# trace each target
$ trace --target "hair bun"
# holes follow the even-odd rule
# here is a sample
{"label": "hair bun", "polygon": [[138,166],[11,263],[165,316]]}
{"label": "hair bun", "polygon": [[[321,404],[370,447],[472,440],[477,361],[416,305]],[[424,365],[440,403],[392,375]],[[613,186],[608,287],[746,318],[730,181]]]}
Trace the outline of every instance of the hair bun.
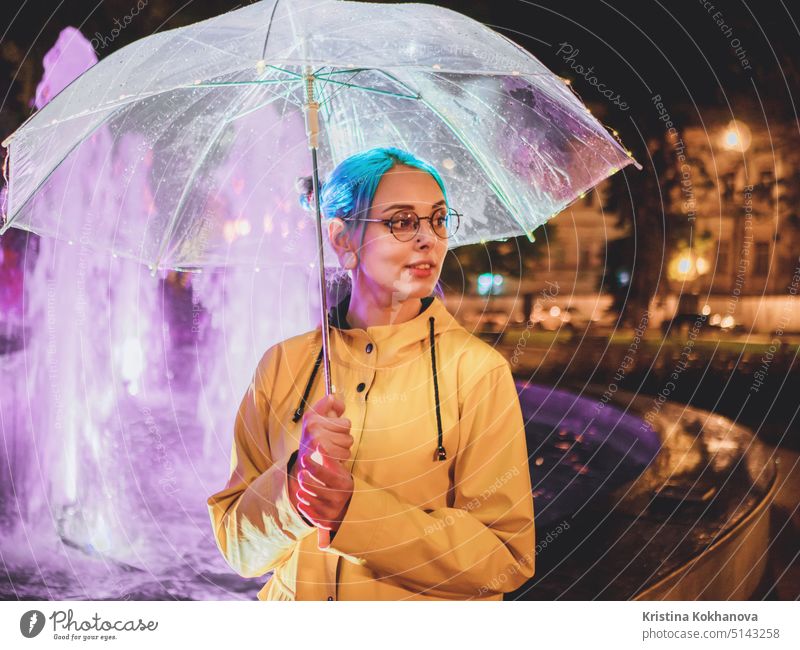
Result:
{"label": "hair bun", "polygon": [[299,196],[299,201],[302,208],[307,211],[312,211],[313,207],[311,203],[313,192],[313,181],[312,176],[305,176],[296,178],[295,188]]}

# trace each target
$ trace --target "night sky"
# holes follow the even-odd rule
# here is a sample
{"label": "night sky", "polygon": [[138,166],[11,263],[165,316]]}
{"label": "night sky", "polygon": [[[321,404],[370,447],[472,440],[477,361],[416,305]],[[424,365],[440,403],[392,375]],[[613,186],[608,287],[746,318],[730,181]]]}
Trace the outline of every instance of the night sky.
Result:
{"label": "night sky", "polygon": [[[703,111],[714,108],[732,113],[759,112],[759,98],[769,115],[795,121],[797,106],[791,95],[798,89],[798,56],[800,52],[800,10],[782,1],[688,0],[667,3],[649,0],[625,0],[580,2],[504,0],[490,2],[442,0],[436,4],[461,11],[516,40],[555,72],[574,79],[574,87],[588,104],[600,103],[604,121],[626,133],[632,120],[646,132],[654,120],[653,95],[660,94],[673,111],[682,111],[688,121],[696,121]],[[64,26],[75,25],[90,39],[95,33],[106,34],[136,7],[136,0],[77,0],[26,2],[3,2],[2,67],[2,132],[8,133],[31,111],[26,105],[41,74],[41,60]],[[148,0],[144,9],[130,19],[130,24],[98,53],[104,55],[147,34],[201,20],[243,5],[219,0]],[[601,96],[595,85],[602,83],[616,103]],[[579,65],[594,70],[581,78]]]}
{"label": "night sky", "polygon": [[[564,2],[560,0],[533,2],[514,0],[458,2],[454,0],[440,0],[437,4],[466,13],[518,42],[553,70],[575,80],[574,86],[585,102],[606,104],[608,122],[627,130],[623,122],[640,119],[645,126],[651,121],[645,113],[653,113],[651,97],[659,93],[672,107],[685,106],[690,120],[707,107],[747,111],[763,102],[772,116],[796,120],[796,106],[791,95],[798,89],[798,56],[800,52],[800,10],[779,0],[756,2],[689,0],[667,3],[648,0]],[[60,2],[3,2],[2,64],[3,132],[14,128],[31,97],[34,84],[41,74],[41,60],[64,26],[75,25],[90,39],[95,33],[106,34],[135,9],[136,0],[67,0]],[[148,34],[201,20],[238,7],[241,3],[201,0],[150,0],[116,39],[97,51],[101,56]],[[597,82],[620,98],[616,105],[602,97],[596,88],[574,70],[579,64],[585,70],[592,66]],[[623,101],[628,109],[618,108]]]}

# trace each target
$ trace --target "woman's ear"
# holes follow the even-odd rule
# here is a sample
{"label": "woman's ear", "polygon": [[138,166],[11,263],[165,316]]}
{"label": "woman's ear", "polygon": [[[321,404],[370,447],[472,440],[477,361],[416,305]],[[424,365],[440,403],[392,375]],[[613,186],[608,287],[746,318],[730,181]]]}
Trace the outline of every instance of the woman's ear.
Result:
{"label": "woman's ear", "polygon": [[328,236],[332,246],[341,264],[345,255],[349,252],[353,252],[351,239],[345,223],[341,218],[336,217],[330,220],[328,226]]}

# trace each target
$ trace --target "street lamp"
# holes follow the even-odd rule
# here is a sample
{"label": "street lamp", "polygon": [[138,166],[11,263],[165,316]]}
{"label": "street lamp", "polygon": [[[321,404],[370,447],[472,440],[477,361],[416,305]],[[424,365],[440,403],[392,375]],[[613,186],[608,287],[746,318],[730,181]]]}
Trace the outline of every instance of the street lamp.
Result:
{"label": "street lamp", "polygon": [[684,286],[688,285],[688,291],[680,290],[676,307],[676,318],[697,314],[699,305],[699,288],[696,281],[710,270],[710,262],[693,248],[683,248],[672,257],[667,267],[667,274],[669,279],[680,283]]}
{"label": "street lamp", "polygon": [[744,152],[749,148],[751,141],[751,133],[749,127],[743,122],[736,120],[731,120],[722,133],[721,138],[721,145],[725,150]]}
{"label": "street lamp", "polygon": [[690,282],[707,273],[710,269],[710,265],[707,259],[699,255],[693,250],[689,249],[678,253],[672,259],[668,267],[668,274],[670,279],[681,282]]}

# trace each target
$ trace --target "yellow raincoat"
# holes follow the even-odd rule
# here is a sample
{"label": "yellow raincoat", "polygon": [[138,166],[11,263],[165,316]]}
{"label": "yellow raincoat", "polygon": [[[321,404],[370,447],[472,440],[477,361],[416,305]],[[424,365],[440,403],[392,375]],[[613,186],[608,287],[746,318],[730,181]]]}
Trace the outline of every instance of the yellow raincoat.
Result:
{"label": "yellow raincoat", "polygon": [[347,467],[354,477],[353,495],[339,528],[326,548],[321,548],[316,528],[306,524],[290,503],[287,487],[287,464],[298,448],[302,430],[302,412],[324,396],[320,328],[271,346],[262,357],[235,420],[230,479],[224,489],[207,499],[217,543],[228,564],[244,578],[274,573],[258,595],[259,600],[399,600],[407,599],[498,600],[534,575],[535,544],[532,497],[522,413],[509,366],[500,353],[459,326],[438,297],[427,297],[417,317],[403,323],[356,329],[346,323],[349,297],[331,310],[331,362],[334,391],[344,402],[354,441]]}

